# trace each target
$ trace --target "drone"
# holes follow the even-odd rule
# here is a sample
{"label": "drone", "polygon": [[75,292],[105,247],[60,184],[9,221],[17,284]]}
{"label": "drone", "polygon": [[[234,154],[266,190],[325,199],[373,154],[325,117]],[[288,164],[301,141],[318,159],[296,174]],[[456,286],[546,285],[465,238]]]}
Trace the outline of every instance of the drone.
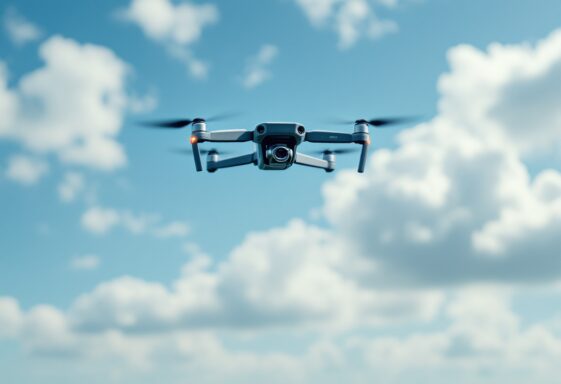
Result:
{"label": "drone", "polygon": [[[293,122],[275,122],[259,123],[254,130],[207,130],[207,122],[219,120],[219,117],[205,119],[201,118],[158,121],[145,123],[145,125],[158,128],[179,129],[191,126],[190,144],[192,149],[187,151],[193,155],[196,171],[203,171],[200,153],[207,154],[206,163],[207,172],[213,173],[220,169],[252,164],[263,170],[286,170],[295,164],[310,167],[322,169],[328,172],[334,172],[336,163],[336,154],[354,153],[353,149],[345,148],[333,150],[329,149],[315,152],[323,157],[310,156],[299,151],[298,146],[305,142],[331,144],[360,144],[360,157],[357,170],[360,174],[364,172],[369,147],[371,143],[369,127],[384,127],[405,122],[411,118],[394,118],[360,119],[344,123],[354,124],[353,133],[317,130],[307,130],[302,124]],[[199,149],[199,145],[207,142],[214,143],[230,143],[255,142],[255,151],[244,155],[220,159],[220,152],[216,149],[206,150]]]}

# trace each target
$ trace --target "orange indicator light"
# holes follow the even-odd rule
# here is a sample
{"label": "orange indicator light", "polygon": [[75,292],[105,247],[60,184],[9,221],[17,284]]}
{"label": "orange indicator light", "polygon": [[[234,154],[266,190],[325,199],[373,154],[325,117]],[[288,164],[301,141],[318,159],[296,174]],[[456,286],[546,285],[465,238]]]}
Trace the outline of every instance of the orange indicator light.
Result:
{"label": "orange indicator light", "polygon": [[190,140],[191,144],[193,144],[197,143],[197,137],[195,136],[191,136]]}

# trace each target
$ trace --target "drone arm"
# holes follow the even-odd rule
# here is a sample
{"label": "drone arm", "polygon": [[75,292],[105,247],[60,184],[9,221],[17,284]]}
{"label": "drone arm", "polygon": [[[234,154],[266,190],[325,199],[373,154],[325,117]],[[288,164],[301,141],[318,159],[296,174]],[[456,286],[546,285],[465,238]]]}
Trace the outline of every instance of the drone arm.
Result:
{"label": "drone arm", "polygon": [[213,155],[209,155],[207,161],[207,172],[214,172],[218,169],[225,168],[240,166],[255,163],[256,161],[256,153],[252,153],[244,155],[225,159],[221,160],[217,160],[218,156],[217,154]]}
{"label": "drone arm", "polygon": [[344,133],[327,131],[308,131],[305,136],[305,141],[315,143],[353,143],[354,139],[353,134]]}
{"label": "drone arm", "polygon": [[222,130],[220,131],[201,131],[197,136],[198,141],[203,142],[203,141],[214,142],[247,142],[253,140],[253,131],[241,130]]}
{"label": "drone arm", "polygon": [[294,164],[299,164],[305,166],[324,169],[328,172],[333,171],[333,167],[334,163],[329,161],[317,158],[296,152]]}

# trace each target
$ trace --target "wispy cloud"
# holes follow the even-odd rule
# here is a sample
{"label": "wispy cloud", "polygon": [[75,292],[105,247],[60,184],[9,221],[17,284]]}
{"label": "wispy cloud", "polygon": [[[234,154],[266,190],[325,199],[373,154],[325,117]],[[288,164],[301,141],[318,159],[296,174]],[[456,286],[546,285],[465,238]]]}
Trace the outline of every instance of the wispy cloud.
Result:
{"label": "wispy cloud", "polygon": [[98,268],[100,264],[100,258],[95,255],[84,255],[82,256],[78,256],[73,258],[70,263],[71,268],[78,270],[94,270]]}
{"label": "wispy cloud", "polygon": [[44,176],[48,173],[49,169],[48,163],[40,159],[24,155],[14,155],[9,160],[8,167],[6,171],[6,177],[23,185],[31,185],[35,184]]}
{"label": "wispy cloud", "polygon": [[5,12],[3,20],[5,30],[13,43],[17,45],[21,45],[38,40],[42,34],[41,29],[26,19],[14,8],[10,7]]}
{"label": "wispy cloud", "polygon": [[262,84],[272,77],[269,67],[278,55],[279,50],[275,45],[267,44],[262,46],[257,54],[249,59],[242,79],[242,83],[245,88],[250,89],[254,88]]}
{"label": "wispy cloud", "polygon": [[190,226],[185,222],[176,220],[166,223],[161,220],[159,215],[142,213],[138,214],[127,210],[119,210],[96,205],[89,208],[82,214],[81,221],[82,227],[89,232],[96,235],[104,235],[110,232],[116,228],[122,228],[134,235],[148,234],[158,238],[176,238],[186,237],[190,231]]}
{"label": "wispy cloud", "polygon": [[76,172],[67,172],[64,176],[63,180],[60,183],[57,190],[60,198],[63,202],[69,203],[75,201],[80,194],[85,190],[85,180],[84,176],[80,173]]}
{"label": "wispy cloud", "polygon": [[185,237],[190,233],[190,228],[188,224],[184,222],[178,221],[174,221],[167,224],[165,224],[159,227],[155,228],[153,232],[155,236],[161,238]]}
{"label": "wispy cloud", "polygon": [[[337,33],[339,40],[339,48],[344,49],[349,48],[355,44],[362,36],[371,39],[377,39],[389,34],[394,33],[398,31],[398,26],[394,21],[380,19],[376,14],[373,2],[366,0],[295,0],[297,5],[300,6],[312,24],[318,28],[329,28],[333,30]],[[391,8],[397,6],[398,0],[385,0],[377,2],[379,5]]]}
{"label": "wispy cloud", "polygon": [[204,29],[208,26],[217,23],[219,16],[218,8],[211,4],[197,4],[189,2],[183,2],[175,4],[169,0],[132,0],[128,8],[119,12],[120,17],[139,26],[147,37],[163,45],[171,56],[185,63],[192,76],[196,78],[205,78],[208,71],[208,65],[195,57],[189,47],[200,39]]}

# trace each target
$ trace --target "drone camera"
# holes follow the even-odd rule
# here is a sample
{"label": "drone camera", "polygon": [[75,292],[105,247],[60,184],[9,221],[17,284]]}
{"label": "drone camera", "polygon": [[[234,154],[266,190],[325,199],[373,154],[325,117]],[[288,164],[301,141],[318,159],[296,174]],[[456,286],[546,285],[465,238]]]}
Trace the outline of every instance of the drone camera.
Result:
{"label": "drone camera", "polygon": [[276,144],[278,145],[273,145],[268,148],[266,152],[267,159],[271,165],[283,165],[291,161],[293,156],[293,150],[287,146],[283,144]]}

